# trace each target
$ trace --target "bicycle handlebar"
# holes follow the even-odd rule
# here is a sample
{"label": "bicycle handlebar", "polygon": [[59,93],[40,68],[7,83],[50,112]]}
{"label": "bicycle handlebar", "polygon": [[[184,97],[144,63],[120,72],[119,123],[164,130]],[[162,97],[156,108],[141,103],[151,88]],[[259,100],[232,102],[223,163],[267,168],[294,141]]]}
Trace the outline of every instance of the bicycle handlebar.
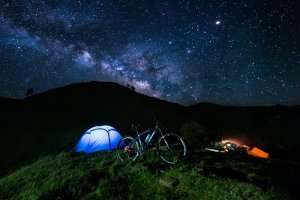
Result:
{"label": "bicycle handlebar", "polygon": [[[131,129],[133,129],[133,130],[138,132],[138,128],[141,126],[138,124],[137,125],[133,123],[131,125]],[[159,121],[157,120],[155,120],[155,128],[159,128]]]}
{"label": "bicycle handlebar", "polygon": [[157,119],[155,123],[155,128],[158,128],[159,126],[159,121]]}
{"label": "bicycle handlebar", "polygon": [[140,126],[138,123],[137,125],[132,123],[131,125],[131,129],[135,130],[133,131],[138,131],[138,129]]}
{"label": "bicycle handlebar", "polygon": [[137,126],[135,124],[131,124],[131,129],[136,130],[137,130]]}

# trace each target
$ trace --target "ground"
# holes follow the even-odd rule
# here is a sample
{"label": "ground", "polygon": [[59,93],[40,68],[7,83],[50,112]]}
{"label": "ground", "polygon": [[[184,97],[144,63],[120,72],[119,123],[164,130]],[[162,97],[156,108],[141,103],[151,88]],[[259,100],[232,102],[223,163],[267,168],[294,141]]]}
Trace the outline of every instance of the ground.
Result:
{"label": "ground", "polygon": [[[28,200],[39,199],[139,199],[194,199],[215,200],[220,199],[224,200],[228,199],[232,200],[249,199],[262,200],[273,199],[290,199],[291,197],[283,193],[279,193],[270,188],[263,188],[251,183],[242,182],[234,179],[217,177],[212,174],[214,173],[207,174],[203,164],[192,165],[185,163],[172,167],[164,165],[158,160],[155,154],[149,153],[145,155],[139,160],[133,163],[120,163],[115,157],[115,152],[109,152],[107,153],[98,153],[89,155],[69,153],[62,153],[55,155],[50,155],[42,158],[33,163],[18,170],[7,176],[0,179],[0,199],[24,199]],[[170,180],[175,182],[169,185],[164,183]]]}
{"label": "ground", "polygon": [[[145,96],[113,83],[91,82],[71,85],[55,89],[20,100],[0,98],[0,136],[0,199],[95,199],[99,198],[114,199],[230,199],[291,199],[297,195],[300,176],[299,163],[299,156],[300,106],[288,107],[279,106],[263,107],[242,107],[222,106],[204,103],[186,107]],[[88,129],[94,126],[107,124],[113,126],[124,136],[128,135],[135,136],[134,132],[130,129],[131,123],[140,124],[141,131],[154,127],[154,120],[158,120],[163,131],[171,131],[181,135],[188,145],[189,156],[185,163],[171,168],[161,165],[160,161],[150,159],[146,156],[141,160],[129,165],[119,164],[112,154],[78,155],[70,153],[62,153],[72,150],[83,133]],[[250,145],[255,145],[270,153],[271,160],[261,160],[239,155],[224,155],[204,153],[200,151],[212,142],[220,139],[226,136],[242,138]],[[171,189],[163,184],[166,176],[175,180]]]}

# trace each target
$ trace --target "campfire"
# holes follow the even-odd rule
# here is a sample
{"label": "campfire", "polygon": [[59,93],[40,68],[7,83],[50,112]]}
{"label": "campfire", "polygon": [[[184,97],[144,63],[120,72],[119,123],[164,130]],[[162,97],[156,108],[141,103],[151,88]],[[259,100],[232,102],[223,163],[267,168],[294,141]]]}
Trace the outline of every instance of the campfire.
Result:
{"label": "campfire", "polygon": [[249,146],[235,139],[226,139],[215,143],[213,146],[213,148],[205,148],[205,150],[213,152],[226,153],[239,153],[248,155],[260,158],[268,159],[269,157],[269,153],[266,152],[259,148],[255,146]]}

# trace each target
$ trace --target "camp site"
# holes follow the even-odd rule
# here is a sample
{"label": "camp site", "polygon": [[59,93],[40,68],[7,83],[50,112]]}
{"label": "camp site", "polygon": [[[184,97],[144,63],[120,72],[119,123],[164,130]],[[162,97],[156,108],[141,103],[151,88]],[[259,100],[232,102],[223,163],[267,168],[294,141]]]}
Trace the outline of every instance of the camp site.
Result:
{"label": "camp site", "polygon": [[[192,199],[205,196],[209,199],[214,199],[221,195],[225,198],[232,198],[232,195],[237,195],[236,199],[258,199],[293,199],[297,194],[297,183],[290,180],[298,175],[297,139],[289,140],[291,132],[296,130],[298,123],[283,125],[298,118],[296,108],[280,107],[258,108],[239,108],[223,107],[211,104],[200,104],[196,106],[186,107],[160,100],[140,94],[128,88],[112,83],[90,82],[86,83],[74,84],[30,96],[22,100],[1,99],[1,108],[5,114],[1,116],[1,133],[5,133],[1,142],[1,166],[0,193],[1,199],[51,199],[60,198],[64,199],[99,198],[103,195],[109,199],[137,198],[145,199],[154,194],[155,199],[165,198],[170,195],[174,198],[187,198]],[[281,137],[270,139],[269,135],[285,132],[286,141]],[[248,129],[250,120],[253,127],[258,127],[263,120],[266,125],[260,129]],[[276,112],[284,118],[273,117]],[[122,93],[122,102],[117,98]],[[86,94],[90,97],[87,103]],[[104,99],[102,93],[106,94]]]}
{"label": "camp site", "polygon": [[296,200],[300,199],[300,15],[300,0],[0,0],[0,200]]}

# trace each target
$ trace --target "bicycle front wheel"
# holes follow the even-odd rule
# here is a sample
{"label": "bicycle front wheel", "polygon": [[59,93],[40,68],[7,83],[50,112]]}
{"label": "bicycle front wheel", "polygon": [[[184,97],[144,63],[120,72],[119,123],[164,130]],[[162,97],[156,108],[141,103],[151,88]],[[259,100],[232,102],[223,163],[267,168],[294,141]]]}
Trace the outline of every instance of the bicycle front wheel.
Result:
{"label": "bicycle front wheel", "polygon": [[160,158],[165,162],[169,164],[175,164],[183,160],[186,156],[187,149],[185,144],[183,140],[180,136],[177,135],[172,133],[168,133],[160,138],[158,143],[157,146],[157,151]]}
{"label": "bicycle front wheel", "polygon": [[132,161],[136,160],[136,159],[139,155],[139,147],[137,141],[132,137],[125,137],[118,143],[117,150],[117,158],[121,161],[123,162],[128,161]]}

